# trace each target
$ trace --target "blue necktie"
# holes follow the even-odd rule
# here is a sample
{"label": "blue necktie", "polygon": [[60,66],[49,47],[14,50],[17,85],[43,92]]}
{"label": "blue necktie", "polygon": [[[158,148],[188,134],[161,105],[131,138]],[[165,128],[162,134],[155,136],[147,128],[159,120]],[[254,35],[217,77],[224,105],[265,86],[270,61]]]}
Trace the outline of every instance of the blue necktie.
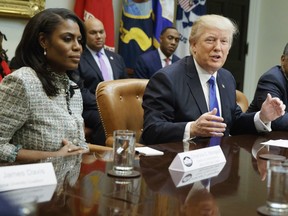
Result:
{"label": "blue necktie", "polygon": [[[208,82],[209,82],[209,111],[213,110],[213,108],[217,108],[217,112],[216,115],[219,116],[220,116],[219,108],[217,99],[216,94],[216,93],[215,77],[211,76]],[[211,137],[210,139],[209,146],[213,146],[220,145],[221,138],[217,137]]]}
{"label": "blue necktie", "polygon": [[217,146],[221,144],[221,137],[211,137],[209,142],[208,147]]}
{"label": "blue necktie", "polygon": [[104,81],[109,80],[111,80],[111,78],[110,78],[108,70],[107,65],[106,65],[101,53],[102,52],[97,52],[97,54],[96,54],[99,60],[101,72],[103,77]]}
{"label": "blue necktie", "polygon": [[217,99],[216,94],[216,92],[215,77],[213,76],[212,75],[208,81],[209,83],[209,111],[211,111],[214,109],[212,108],[217,108],[217,112],[216,115],[219,116],[220,116],[219,108]]}

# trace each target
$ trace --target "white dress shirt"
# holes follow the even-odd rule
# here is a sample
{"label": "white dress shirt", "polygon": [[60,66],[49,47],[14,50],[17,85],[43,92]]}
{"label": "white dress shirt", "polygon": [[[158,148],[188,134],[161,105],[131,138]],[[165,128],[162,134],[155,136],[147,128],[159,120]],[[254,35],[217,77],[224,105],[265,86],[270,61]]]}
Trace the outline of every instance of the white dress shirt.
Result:
{"label": "white dress shirt", "polygon": [[[161,61],[162,67],[165,67],[166,66],[166,62],[165,59],[167,58],[163,53],[159,47],[158,50],[157,48]],[[170,66],[172,63],[172,54],[169,58],[170,62],[169,63]]]}
{"label": "white dress shirt", "polygon": [[[104,48],[103,48],[98,52],[100,52],[103,59],[105,63],[108,70],[108,74],[109,74],[111,80],[113,80],[114,79],[113,74],[112,68],[109,60],[104,51]],[[97,52],[94,51],[87,46],[88,51],[89,50],[97,64],[100,70],[101,70],[99,59],[97,55]]]}

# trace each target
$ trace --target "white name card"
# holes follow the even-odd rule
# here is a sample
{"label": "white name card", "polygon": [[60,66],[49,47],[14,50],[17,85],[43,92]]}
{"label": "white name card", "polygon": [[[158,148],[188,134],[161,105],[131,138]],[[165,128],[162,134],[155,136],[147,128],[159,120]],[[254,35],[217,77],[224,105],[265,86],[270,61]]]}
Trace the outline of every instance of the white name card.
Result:
{"label": "white name card", "polygon": [[288,148],[288,140],[279,139],[277,140],[269,140],[265,142],[263,142],[260,144],[267,145],[276,146],[281,147]]}
{"label": "white name card", "polygon": [[176,187],[179,187],[191,184],[195,182],[210,178],[216,176],[218,176],[221,171],[225,165],[226,162],[222,162],[224,163],[219,163],[215,165],[204,167],[200,169],[196,169],[188,172],[182,172],[171,170],[169,170],[171,177]]}
{"label": "white name card", "polygon": [[57,184],[57,181],[52,163],[46,163],[30,164],[10,166],[0,167],[0,192],[4,191],[20,189],[32,187],[36,187],[41,186]]}
{"label": "white name card", "polygon": [[186,172],[194,170],[205,167],[207,167],[218,164],[222,163],[226,163],[226,160],[224,155],[220,146],[212,146],[214,147],[209,147],[190,151],[186,152],[178,153],[172,162],[169,167],[169,170],[179,171],[182,172]]}

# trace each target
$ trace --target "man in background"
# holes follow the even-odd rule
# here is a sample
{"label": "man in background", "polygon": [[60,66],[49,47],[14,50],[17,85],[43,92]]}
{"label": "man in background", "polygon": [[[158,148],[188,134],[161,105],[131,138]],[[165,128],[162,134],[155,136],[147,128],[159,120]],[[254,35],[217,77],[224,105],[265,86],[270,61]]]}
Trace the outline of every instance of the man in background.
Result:
{"label": "man in background", "polygon": [[265,100],[267,93],[270,93],[272,97],[277,97],[282,100],[285,105],[286,105],[285,114],[271,123],[272,130],[277,130],[288,131],[288,106],[287,108],[288,102],[288,78],[287,80],[288,74],[288,43],[287,43],[281,56],[281,65],[277,65],[273,67],[263,74],[259,79],[255,93],[254,98],[247,111],[248,112],[255,112],[260,110],[262,105]]}
{"label": "man in background", "polygon": [[180,37],[180,35],[176,28],[172,27],[167,27],[162,30],[160,37],[160,46],[158,49],[146,52],[139,56],[136,62],[136,64],[134,72],[134,76],[137,78],[149,79],[156,71],[179,60],[180,58],[174,54],[175,50],[177,49]]}
{"label": "man in background", "polygon": [[96,88],[100,82],[110,80],[126,78],[127,74],[125,71],[125,64],[123,58],[118,54],[104,49],[106,34],[102,21],[92,17],[85,21],[87,40],[87,44],[81,57],[78,69],[70,74],[70,78],[76,82],[81,89],[83,100],[83,116],[86,130],[88,127],[90,140],[86,140],[94,144],[105,145],[105,134],[98,111],[95,94]]}

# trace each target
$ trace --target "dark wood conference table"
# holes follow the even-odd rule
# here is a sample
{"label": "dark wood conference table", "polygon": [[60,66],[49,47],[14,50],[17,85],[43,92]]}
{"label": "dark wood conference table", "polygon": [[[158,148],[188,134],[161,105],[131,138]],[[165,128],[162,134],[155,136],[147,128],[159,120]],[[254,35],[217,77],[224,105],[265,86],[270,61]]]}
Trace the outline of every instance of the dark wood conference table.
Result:
{"label": "dark wood conference table", "polygon": [[[149,147],[164,151],[164,156],[140,156],[135,159],[135,169],[141,173],[141,177],[131,178],[121,178],[111,177],[106,173],[112,169],[112,151],[105,151],[100,154],[93,152],[83,156],[80,173],[73,175],[69,186],[69,177],[67,177],[62,185],[56,188],[55,194],[50,201],[37,204],[38,208],[38,215],[44,216],[69,215],[79,216],[110,215],[155,215],[159,216],[196,215],[249,216],[258,215],[257,208],[265,204],[267,195],[266,180],[262,179],[265,174],[266,160],[256,159],[252,156],[252,149],[257,153],[261,142],[273,139],[288,139],[288,132],[273,132],[262,135],[243,135],[220,138],[220,146],[226,158],[226,163],[219,175],[210,179],[210,186],[208,190],[201,188],[197,182],[177,188],[170,174],[168,168],[175,156],[186,149],[190,151],[207,147],[210,139],[195,140],[195,144],[172,143],[153,145]],[[287,148],[270,147],[270,153],[283,155],[287,156]]]}

